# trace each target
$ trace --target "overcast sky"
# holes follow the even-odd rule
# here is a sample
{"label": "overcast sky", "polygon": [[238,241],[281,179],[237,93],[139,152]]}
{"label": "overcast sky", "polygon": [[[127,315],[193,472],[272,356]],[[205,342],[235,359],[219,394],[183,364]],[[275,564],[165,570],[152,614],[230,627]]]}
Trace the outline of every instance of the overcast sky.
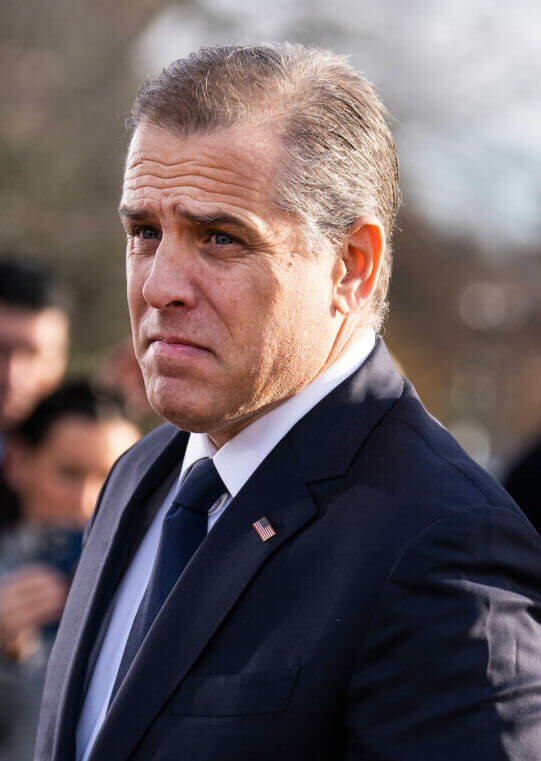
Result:
{"label": "overcast sky", "polygon": [[489,255],[503,255],[510,249],[537,247],[541,228],[541,4],[538,0],[515,0],[512,5],[499,0],[336,0],[197,0],[189,6],[172,5],[153,21],[135,47],[135,65],[144,76],[206,43],[288,40],[320,45],[351,54],[353,63],[375,82],[396,120],[392,128],[399,144],[405,201],[446,232],[473,235]]}

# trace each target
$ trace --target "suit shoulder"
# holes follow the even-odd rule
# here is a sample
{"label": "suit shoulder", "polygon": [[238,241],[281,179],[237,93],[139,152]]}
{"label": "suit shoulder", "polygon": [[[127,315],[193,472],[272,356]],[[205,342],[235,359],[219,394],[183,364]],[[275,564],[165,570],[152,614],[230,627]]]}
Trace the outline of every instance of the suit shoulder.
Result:
{"label": "suit shoulder", "polygon": [[426,411],[408,381],[406,392],[385,418],[375,436],[377,441],[372,442],[387,449],[386,460],[393,463],[391,471],[395,470],[404,488],[407,484],[408,493],[433,500],[440,504],[447,503],[455,508],[464,509],[480,504],[510,511],[522,517],[521,511],[503,487],[465,452],[448,430]]}

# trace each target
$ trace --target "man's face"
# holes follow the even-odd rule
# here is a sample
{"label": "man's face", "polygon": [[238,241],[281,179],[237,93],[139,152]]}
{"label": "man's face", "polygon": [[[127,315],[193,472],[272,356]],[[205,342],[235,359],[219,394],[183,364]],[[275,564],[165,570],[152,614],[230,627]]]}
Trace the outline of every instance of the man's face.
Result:
{"label": "man's face", "polygon": [[128,300],[136,353],[142,369],[149,401],[159,414],[185,430],[208,432],[219,446],[254,418],[304,387],[323,369],[338,331],[339,319],[333,306],[333,291],[337,273],[336,260],[330,252],[307,252],[299,222],[272,205],[270,187],[272,172],[281,155],[280,140],[267,129],[246,124],[184,139],[158,127],[142,124],[136,130],[128,153],[120,213],[127,233],[127,268]]}
{"label": "man's face", "polygon": [[0,430],[23,419],[40,398],[54,389],[63,375],[66,363],[68,340],[68,323],[65,314],[58,308],[48,308],[37,311],[0,302]]}

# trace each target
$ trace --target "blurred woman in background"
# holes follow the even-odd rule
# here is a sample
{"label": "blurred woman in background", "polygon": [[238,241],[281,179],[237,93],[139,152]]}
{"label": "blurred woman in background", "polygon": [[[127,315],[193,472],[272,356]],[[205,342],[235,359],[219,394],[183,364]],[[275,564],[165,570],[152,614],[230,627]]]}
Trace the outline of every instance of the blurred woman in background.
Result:
{"label": "blurred woman in background", "polygon": [[68,591],[70,579],[80,553],[83,528],[92,512],[101,486],[114,461],[139,438],[139,432],[124,415],[120,400],[111,392],[95,389],[84,381],[66,384],[40,402],[30,415],[9,434],[6,444],[5,476],[8,488],[2,499],[16,500],[20,523],[0,538],[0,760],[19,761],[32,758],[34,738],[45,667]]}

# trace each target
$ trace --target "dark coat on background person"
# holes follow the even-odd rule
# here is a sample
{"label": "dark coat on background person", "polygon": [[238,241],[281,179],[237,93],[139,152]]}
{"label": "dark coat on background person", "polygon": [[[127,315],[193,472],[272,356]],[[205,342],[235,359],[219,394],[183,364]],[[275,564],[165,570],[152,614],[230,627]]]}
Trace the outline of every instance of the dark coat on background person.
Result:
{"label": "dark coat on background person", "polygon": [[519,505],[537,531],[541,534],[541,440],[537,440],[533,446],[516,461],[504,481],[504,486]]}
{"label": "dark coat on background person", "polygon": [[[504,490],[467,457],[448,433],[423,408],[411,385],[398,374],[381,340],[363,367],[308,412],[270,453],[220,518],[188,565],[163,608],[113,702],[90,755],[90,761],[309,761],[342,759],[372,761],[538,761],[541,756],[541,540]],[[148,435],[117,463],[104,487],[71,592],[49,667],[36,754],[36,761],[74,761],[76,728],[90,652],[121,575],[146,501],[182,460],[188,436],[168,424]],[[252,524],[266,515],[277,535],[263,543]]]}
{"label": "dark coat on background person", "polygon": [[2,464],[0,461],[0,539],[4,533],[8,533],[12,529],[20,522],[21,518],[20,508],[17,497],[8,485],[2,472]]}

